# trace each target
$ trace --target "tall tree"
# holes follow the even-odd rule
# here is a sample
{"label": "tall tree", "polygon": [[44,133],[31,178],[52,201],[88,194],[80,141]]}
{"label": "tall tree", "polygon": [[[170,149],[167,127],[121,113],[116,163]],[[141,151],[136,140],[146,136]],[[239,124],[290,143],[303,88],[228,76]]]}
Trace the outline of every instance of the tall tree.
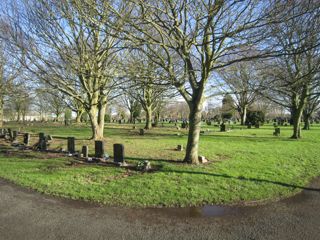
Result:
{"label": "tall tree", "polygon": [[[113,80],[116,72],[117,56],[121,43],[115,36],[117,32],[111,33],[113,30],[103,23],[113,17],[109,15],[102,17],[94,14],[94,11],[87,11],[91,18],[96,20],[94,24],[88,20],[79,9],[83,10],[87,9],[83,2],[78,0],[74,1],[64,0],[60,1],[48,0],[26,0],[18,3],[20,7],[18,10],[14,9],[5,16],[10,19],[7,29],[8,30],[7,39],[24,53],[23,59],[20,59],[24,66],[40,80],[50,86],[57,91],[60,91],[72,98],[80,102],[84,107],[90,117],[93,139],[102,139],[104,130],[104,119],[105,111],[108,99],[115,84]],[[99,1],[91,1],[91,7],[95,9],[99,7]],[[16,41],[16,36],[22,36],[23,40]]]}
{"label": "tall tree", "polygon": [[115,15],[124,19],[123,25],[119,26],[125,39],[132,42],[138,47],[139,45],[148,58],[167,72],[169,83],[176,88],[187,103],[189,108],[189,128],[188,139],[184,161],[190,163],[198,163],[198,154],[201,118],[205,96],[205,88],[213,72],[233,63],[249,59],[255,56],[242,56],[241,46],[251,47],[255,42],[262,32],[258,30],[265,22],[265,10],[269,2],[252,0],[236,1],[213,0],[199,1],[189,1],[181,0],[175,1],[167,0],[151,1],[128,0],[126,5],[130,15],[121,15],[117,9],[117,5],[107,4],[105,10],[113,11]]}
{"label": "tall tree", "polygon": [[235,101],[234,102],[238,111],[240,118],[241,125],[244,125],[246,121],[246,117],[248,108],[252,105],[259,95],[259,91],[261,79],[258,73],[257,64],[250,62],[243,62],[241,63],[237,63],[226,68],[221,71],[219,75],[221,76],[223,81],[226,85],[222,87],[225,92],[229,93],[234,97]]}
{"label": "tall tree", "polygon": [[276,5],[273,15],[274,19],[286,17],[288,21],[283,21],[278,24],[267,26],[271,34],[270,43],[273,48],[277,48],[283,55],[266,62],[266,79],[265,84],[266,94],[272,100],[285,107],[290,110],[292,118],[293,128],[292,138],[297,139],[301,138],[301,129],[300,125],[303,111],[306,106],[308,98],[312,95],[313,89],[319,86],[319,80],[318,76],[320,67],[319,49],[320,43],[320,37],[318,29],[320,28],[320,1],[292,1],[288,2],[282,2]]}
{"label": "tall tree", "polygon": [[141,105],[146,114],[146,122],[145,129],[152,129],[152,117],[164,98],[169,96],[173,96],[172,90],[168,86],[168,84],[163,84],[164,79],[168,75],[165,75],[163,69],[156,64],[139,51],[134,54],[136,55],[131,54],[131,58],[130,58],[126,67],[126,73],[128,80],[124,90],[133,98],[138,101]]}
{"label": "tall tree", "polygon": [[303,114],[303,118],[304,124],[303,129],[306,130],[310,130],[310,120],[312,116],[316,111],[320,109],[320,94],[318,93],[314,96],[310,95],[307,100],[306,106],[304,107]]}

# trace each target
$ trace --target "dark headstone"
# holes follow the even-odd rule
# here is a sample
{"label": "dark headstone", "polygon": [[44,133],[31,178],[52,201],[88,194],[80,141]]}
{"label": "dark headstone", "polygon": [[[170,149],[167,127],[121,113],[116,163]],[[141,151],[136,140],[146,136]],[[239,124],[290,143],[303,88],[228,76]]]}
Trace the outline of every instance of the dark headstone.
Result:
{"label": "dark headstone", "polygon": [[89,149],[88,146],[83,146],[82,149],[82,154],[84,158],[88,158],[89,153]]}
{"label": "dark headstone", "polygon": [[45,151],[49,148],[48,147],[46,139],[41,139],[39,142],[39,147],[40,151]]}
{"label": "dark headstone", "polygon": [[45,134],[43,133],[39,133],[39,143],[40,141],[40,140],[45,139]]}
{"label": "dark headstone", "polygon": [[9,138],[12,142],[13,138],[13,134],[11,129],[9,127],[8,130]]}
{"label": "dark headstone", "polygon": [[278,127],[276,128],[275,129],[275,130],[273,134],[275,136],[280,136],[280,128]]}
{"label": "dark headstone", "polygon": [[105,153],[104,148],[104,142],[102,141],[95,141],[95,157],[98,158],[104,158]]}
{"label": "dark headstone", "polygon": [[16,131],[12,131],[12,139],[14,142],[17,138],[18,132]]}
{"label": "dark headstone", "polygon": [[114,144],[113,146],[114,162],[119,163],[123,163],[124,161],[124,145],[122,144]]}
{"label": "dark headstone", "polygon": [[144,135],[145,134],[145,130],[144,129],[140,129],[139,133],[140,135]]}
{"label": "dark headstone", "polygon": [[251,129],[252,128],[252,124],[250,123],[248,123],[247,126],[248,129]]}
{"label": "dark headstone", "polygon": [[24,135],[23,142],[26,146],[28,146],[30,142],[30,134],[29,133],[25,133]]}
{"label": "dark headstone", "polygon": [[67,144],[68,146],[67,151],[72,154],[75,153],[75,138],[73,137],[68,137],[68,144]]}
{"label": "dark headstone", "polygon": [[177,151],[183,151],[183,145],[178,145],[177,147]]}
{"label": "dark headstone", "polygon": [[220,132],[226,132],[226,126],[223,122],[220,126]]}

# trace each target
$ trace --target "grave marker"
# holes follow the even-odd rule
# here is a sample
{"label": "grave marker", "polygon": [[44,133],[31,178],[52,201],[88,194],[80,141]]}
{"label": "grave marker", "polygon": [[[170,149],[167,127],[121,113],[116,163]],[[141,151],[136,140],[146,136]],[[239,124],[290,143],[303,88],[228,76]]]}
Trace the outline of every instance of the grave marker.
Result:
{"label": "grave marker", "polygon": [[124,145],[122,144],[114,144],[113,146],[114,158],[114,162],[119,163],[123,163],[124,161]]}
{"label": "grave marker", "polygon": [[82,154],[84,158],[88,158],[89,151],[89,147],[86,145],[82,147]]}
{"label": "grave marker", "polygon": [[18,132],[16,131],[12,131],[12,141],[15,141],[17,138]]}
{"label": "grave marker", "polygon": [[273,134],[275,136],[280,136],[280,128],[278,127],[276,128],[275,129],[275,130]]}
{"label": "grave marker", "polygon": [[95,141],[95,157],[98,158],[104,158],[105,153],[104,148],[104,142],[102,141]]}
{"label": "grave marker", "polygon": [[72,154],[76,153],[75,152],[75,138],[73,137],[68,137],[68,144],[67,144],[68,146],[67,151]]}
{"label": "grave marker", "polygon": [[26,146],[28,146],[30,142],[30,134],[29,133],[25,133],[24,135],[23,142]]}
{"label": "grave marker", "polygon": [[226,132],[226,126],[223,122],[220,126],[220,132]]}

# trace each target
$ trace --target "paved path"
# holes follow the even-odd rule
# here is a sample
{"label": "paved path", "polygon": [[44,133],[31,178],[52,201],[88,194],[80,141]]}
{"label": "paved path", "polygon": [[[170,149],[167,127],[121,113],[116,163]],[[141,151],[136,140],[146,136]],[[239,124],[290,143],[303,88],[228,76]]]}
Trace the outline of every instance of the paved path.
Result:
{"label": "paved path", "polygon": [[254,239],[275,239],[279,240],[292,239],[310,239],[315,240],[320,239],[320,178],[311,185],[314,190],[306,190],[301,194],[289,199],[259,207],[236,207],[230,208],[214,207],[164,210],[158,209],[130,209],[103,207],[87,203],[50,197],[18,187],[0,179],[0,240],[25,240],[74,239],[149,239],[153,240],[160,239]]}

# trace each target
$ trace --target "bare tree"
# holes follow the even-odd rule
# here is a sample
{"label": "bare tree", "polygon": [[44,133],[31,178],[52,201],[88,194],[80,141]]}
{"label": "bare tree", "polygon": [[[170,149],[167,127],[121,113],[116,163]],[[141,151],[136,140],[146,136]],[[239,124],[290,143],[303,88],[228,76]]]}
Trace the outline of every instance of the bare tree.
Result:
{"label": "bare tree", "polygon": [[[121,15],[117,9],[117,5],[108,4],[106,9],[113,11],[116,16],[126,19],[120,27],[125,39],[132,42],[137,46],[142,45],[141,50],[156,64],[167,72],[169,82],[178,90],[189,106],[189,128],[188,141],[184,161],[191,163],[198,163],[198,151],[202,110],[205,99],[205,88],[213,72],[233,63],[249,59],[254,56],[242,56],[241,46],[251,47],[255,40],[251,37],[259,37],[259,26],[263,25],[265,18],[265,9],[268,4],[264,1],[225,1],[221,0],[191,1],[171,1],[166,0],[152,1],[133,0],[126,3],[130,17]],[[253,35],[249,38],[250,31]]]}
{"label": "bare tree", "polygon": [[320,95],[318,94],[317,94],[314,96],[310,95],[307,100],[307,102],[304,108],[303,113],[303,117],[304,125],[303,129],[306,130],[310,130],[310,120],[312,116],[316,111],[320,109]]}
{"label": "bare tree", "polygon": [[222,88],[224,92],[229,93],[233,96],[235,100],[234,103],[240,116],[240,124],[244,125],[246,121],[246,116],[248,108],[253,104],[259,95],[259,90],[261,86],[261,76],[259,76],[259,68],[256,63],[250,62],[244,62],[240,63],[237,63],[226,68],[221,71],[219,75],[220,75],[225,84]]}
{"label": "bare tree", "polygon": [[121,97],[121,99],[123,103],[124,106],[126,107],[130,114],[129,121],[130,123],[134,123],[135,125],[136,119],[136,118],[140,116],[141,112],[141,105],[139,101],[137,100],[136,99],[130,89],[126,89],[124,93]]}
{"label": "bare tree", "polygon": [[[107,15],[102,18],[94,14],[89,16],[97,20],[94,24],[85,17],[78,9],[86,9],[81,0],[73,1],[64,0],[60,1],[48,0],[26,0],[18,4],[22,10],[13,8],[11,11],[6,13],[6,18],[10,20],[7,25],[7,40],[20,49],[24,54],[20,60],[28,70],[34,74],[39,80],[47,84],[57,91],[62,92],[82,104],[89,115],[91,121],[92,133],[92,138],[97,139],[103,138],[104,126],[104,118],[107,102],[113,88],[117,83],[113,81],[117,72],[116,64],[118,60],[117,55],[119,51],[121,42],[115,37],[116,32],[111,33],[113,30],[103,23],[112,16]],[[91,8],[99,8],[99,1],[91,1]],[[17,36],[22,36],[23,40],[16,41]]]}
{"label": "bare tree", "polygon": [[132,53],[130,58],[126,67],[126,73],[128,80],[124,90],[128,94],[133,98],[138,101],[141,105],[146,114],[146,122],[145,129],[152,129],[152,116],[154,115],[154,111],[159,108],[165,97],[174,96],[168,84],[162,84],[167,75],[163,74],[163,69],[161,68],[142,53],[137,51],[134,56]]}
{"label": "bare tree", "polygon": [[[0,127],[4,126],[3,125],[3,120],[4,116],[3,112],[4,110],[5,98],[14,95],[15,91],[15,87],[20,85],[19,81],[17,81],[18,77],[21,76],[21,69],[20,65],[11,58],[10,59],[9,54],[6,50],[5,42],[0,38]],[[0,37],[1,35],[3,30],[1,26],[2,23],[0,21]],[[16,94],[16,97],[18,97],[18,94]]]}
{"label": "bare tree", "polygon": [[[319,80],[320,60],[319,55],[320,37],[318,29],[320,28],[320,5],[319,1],[291,1],[289,2],[279,3],[275,9],[274,18],[285,16],[291,16],[288,20],[268,27],[271,33],[270,44],[275,48],[279,49],[283,55],[265,62],[266,66],[265,75],[265,96],[290,110],[292,118],[293,128],[292,138],[297,139],[301,137],[300,125],[302,114],[307,102],[308,98],[314,94],[313,90],[319,86]],[[298,15],[298,18],[293,16]]]}

